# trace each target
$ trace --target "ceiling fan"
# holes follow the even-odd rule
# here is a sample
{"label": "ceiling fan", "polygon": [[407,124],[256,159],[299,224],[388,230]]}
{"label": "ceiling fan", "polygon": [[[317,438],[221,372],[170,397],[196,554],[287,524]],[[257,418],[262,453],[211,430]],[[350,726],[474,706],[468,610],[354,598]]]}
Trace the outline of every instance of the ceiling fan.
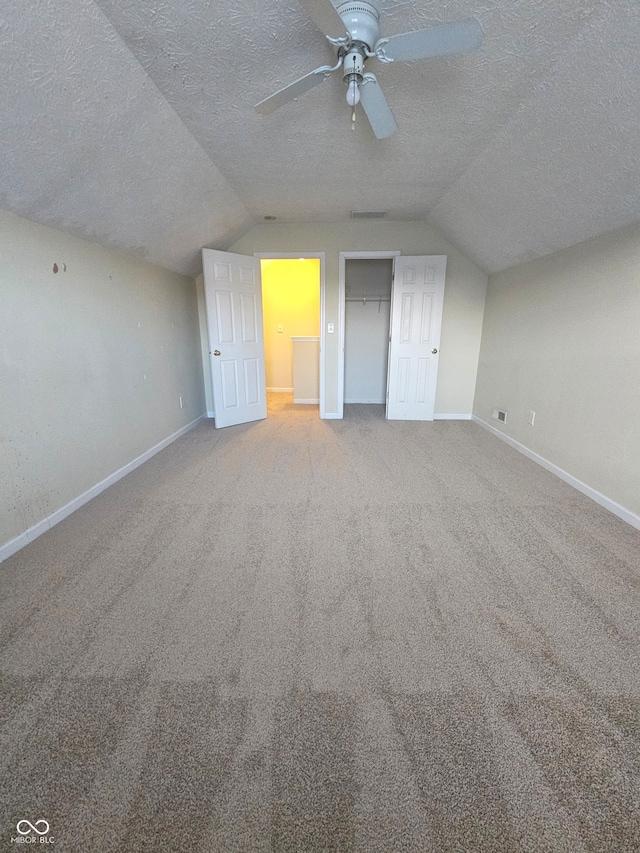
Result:
{"label": "ceiling fan", "polygon": [[439,25],[381,39],[379,31],[379,13],[372,4],[363,0],[348,0],[335,7],[330,0],[299,0],[313,21],[324,33],[337,52],[338,60],[334,66],[321,66],[258,103],[255,108],[262,114],[268,114],[322,82],[342,67],[343,79],[347,86],[346,101],[352,109],[352,122],[355,121],[355,106],[360,102],[377,139],[390,137],[397,129],[396,121],[374,74],[365,71],[365,62],[372,57],[384,62],[409,61],[471,52],[480,46],[484,34],[480,23],[474,18]]}

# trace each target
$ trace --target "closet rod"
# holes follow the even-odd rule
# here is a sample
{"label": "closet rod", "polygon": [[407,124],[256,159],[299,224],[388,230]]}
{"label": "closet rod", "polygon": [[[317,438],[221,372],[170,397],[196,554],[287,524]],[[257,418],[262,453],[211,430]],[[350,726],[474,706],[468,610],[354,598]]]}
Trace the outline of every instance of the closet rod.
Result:
{"label": "closet rod", "polygon": [[362,302],[363,304],[367,302],[377,303],[380,302],[390,302],[392,298],[388,297],[376,297],[366,295],[362,297],[346,297],[345,300],[347,302]]}

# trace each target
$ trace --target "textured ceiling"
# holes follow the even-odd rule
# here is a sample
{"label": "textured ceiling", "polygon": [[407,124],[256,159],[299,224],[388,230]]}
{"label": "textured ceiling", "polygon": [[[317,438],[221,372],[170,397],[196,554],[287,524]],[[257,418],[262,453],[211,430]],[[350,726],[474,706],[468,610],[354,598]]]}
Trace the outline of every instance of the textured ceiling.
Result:
{"label": "textured ceiling", "polygon": [[34,0],[29,3],[4,4],[0,11],[0,207],[146,258],[163,266],[194,274],[202,245],[225,248],[267,214],[286,221],[334,221],[349,217],[350,210],[386,209],[390,220],[421,219],[435,227],[488,271],[494,271],[640,220],[640,7],[637,0],[454,0],[373,0],[381,13],[382,36],[471,16],[479,18],[487,36],[479,52],[461,57],[388,65],[370,59],[400,128],[393,137],[376,141],[362,113],[353,132],[339,74],[267,117],[257,114],[253,105],[310,70],[333,61],[333,51],[296,0]]}

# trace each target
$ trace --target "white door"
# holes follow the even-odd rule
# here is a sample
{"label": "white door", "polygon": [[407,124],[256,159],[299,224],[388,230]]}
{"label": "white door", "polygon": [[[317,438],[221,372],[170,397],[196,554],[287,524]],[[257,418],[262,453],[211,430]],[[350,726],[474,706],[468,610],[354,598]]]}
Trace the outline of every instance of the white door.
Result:
{"label": "white door", "polygon": [[395,259],[394,281],[392,297],[386,415],[388,419],[409,420],[433,420],[434,414],[446,267],[446,256],[400,256]]}
{"label": "white door", "polygon": [[202,249],[206,309],[209,338],[214,407],[215,427],[219,428],[266,418],[267,414],[261,282],[259,259],[210,249]]}

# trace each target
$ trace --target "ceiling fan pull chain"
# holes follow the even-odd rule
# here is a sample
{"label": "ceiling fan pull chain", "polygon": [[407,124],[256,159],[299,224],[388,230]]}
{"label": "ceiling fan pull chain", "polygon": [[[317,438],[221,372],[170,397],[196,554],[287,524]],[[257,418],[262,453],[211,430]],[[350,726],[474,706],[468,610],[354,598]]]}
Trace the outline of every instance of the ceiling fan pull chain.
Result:
{"label": "ceiling fan pull chain", "polygon": [[351,123],[351,130],[353,131],[355,130],[355,126],[356,116],[355,108],[354,106],[352,110]]}

